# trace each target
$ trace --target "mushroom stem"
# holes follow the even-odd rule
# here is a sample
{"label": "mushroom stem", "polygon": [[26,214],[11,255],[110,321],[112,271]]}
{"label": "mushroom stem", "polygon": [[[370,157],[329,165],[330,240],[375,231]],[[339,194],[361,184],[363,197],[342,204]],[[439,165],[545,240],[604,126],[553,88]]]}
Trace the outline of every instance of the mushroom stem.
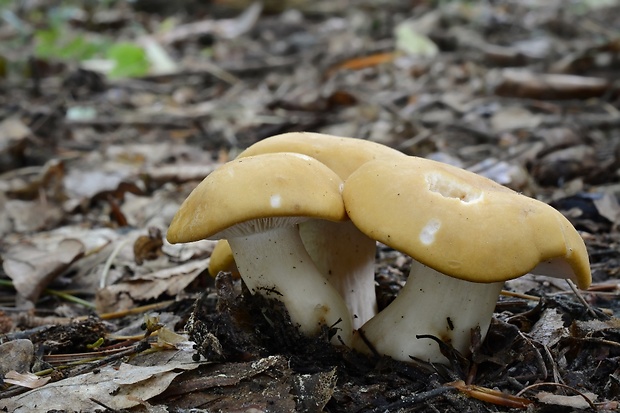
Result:
{"label": "mushroom stem", "polygon": [[353,319],[353,328],[358,328],[377,314],[377,302],[375,292],[375,283],[374,272],[375,264],[376,242],[357,229],[351,221],[339,222],[334,222],[323,220],[308,220],[299,224],[301,237],[305,247],[318,269],[329,281],[343,297]]}
{"label": "mushroom stem", "polygon": [[[476,283],[447,276],[414,260],[406,284],[394,301],[361,328],[363,335],[378,353],[389,355],[396,360],[408,361],[413,357],[429,362],[446,363],[446,359],[441,353],[437,344],[429,339],[416,339],[416,335],[432,335],[452,345],[455,349],[464,354],[469,354],[472,329],[479,327],[483,339],[486,335],[498,297],[504,284],[503,282],[485,283]],[[369,349],[359,335],[354,335],[353,347],[360,351],[368,353]]]}
{"label": "mushroom stem", "polygon": [[296,225],[288,225],[253,234],[237,236],[228,238],[238,268],[242,278],[252,293],[259,293],[268,298],[272,298],[283,302],[293,323],[298,324],[301,332],[306,335],[315,335],[319,333],[323,325],[337,327],[339,332],[332,339],[332,343],[350,345],[352,332],[351,317],[344,301],[337,291],[318,270],[305,249]]}

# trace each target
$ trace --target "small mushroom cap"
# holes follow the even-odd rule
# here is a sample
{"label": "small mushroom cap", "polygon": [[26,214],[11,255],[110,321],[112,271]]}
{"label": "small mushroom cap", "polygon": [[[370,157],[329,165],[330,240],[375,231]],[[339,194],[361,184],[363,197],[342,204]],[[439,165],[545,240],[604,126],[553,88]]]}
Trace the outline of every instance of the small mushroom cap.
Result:
{"label": "small mushroom cap", "polygon": [[357,138],[341,137],[326,134],[307,132],[292,132],[269,137],[252,145],[238,155],[237,159],[244,157],[267,153],[286,152],[292,152],[304,154],[313,157],[326,165],[344,180],[361,165],[369,161],[380,159],[391,159],[395,157],[406,157],[403,153],[384,145],[374,142]]}
{"label": "small mushroom cap", "polygon": [[167,235],[168,241],[172,243],[197,241],[203,239],[226,238],[219,233],[242,222],[268,218],[300,217],[340,221],[347,219],[341,195],[342,181],[333,171],[315,159],[301,154],[293,153],[277,153],[260,155],[234,160],[223,165],[211,173],[197,186],[183,203],[171,222]]}
{"label": "small mushroom cap", "polygon": [[208,269],[209,273],[212,277],[216,277],[221,271],[232,273],[233,278],[237,279],[241,278],[235,262],[233,253],[228,241],[224,239],[220,239],[216,244],[210,256]]}
{"label": "small mushroom cap", "polygon": [[581,288],[587,288],[592,280],[586,248],[581,237],[565,217],[547,204],[519,194],[488,179],[465,170],[435,161],[414,157],[408,158],[390,161],[378,160],[363,165],[348,178],[344,186],[343,197],[348,214],[355,225],[370,237],[405,253],[422,263],[447,275],[470,281],[488,283],[508,280],[525,274],[536,268],[540,274],[572,279]]}

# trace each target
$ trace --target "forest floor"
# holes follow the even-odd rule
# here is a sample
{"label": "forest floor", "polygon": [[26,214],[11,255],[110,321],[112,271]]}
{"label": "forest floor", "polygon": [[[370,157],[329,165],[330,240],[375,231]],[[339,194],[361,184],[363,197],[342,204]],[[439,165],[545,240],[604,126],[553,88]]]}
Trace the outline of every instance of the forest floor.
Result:
{"label": "forest floor", "polygon": [[[0,181],[0,409],[23,412],[69,411],[342,412],[527,412],[612,411],[620,407],[620,203],[620,2],[614,0],[454,2],[379,0],[286,0],[252,4],[237,0],[209,2],[117,1],[87,3],[43,0],[28,2],[0,1]],[[501,296],[486,341],[472,343],[473,354],[465,356],[446,350],[448,364],[406,363],[366,356],[327,344],[326,338],[302,339],[283,316],[258,317],[264,304],[244,293],[239,282],[222,275],[217,286],[206,271],[214,240],[174,246],[163,240],[169,223],[184,199],[205,176],[250,145],[272,135],[294,131],[310,131],[366,139],[415,155],[450,163],[485,176],[561,211],[582,235],[590,255],[593,284],[577,295],[565,281],[529,275],[505,283],[512,296]],[[379,244],[376,277],[380,308],[385,307],[403,286],[412,260],[399,252]],[[198,357],[184,327],[191,315],[202,319],[218,340],[239,345],[218,361]],[[243,328],[249,316],[256,324]]]}

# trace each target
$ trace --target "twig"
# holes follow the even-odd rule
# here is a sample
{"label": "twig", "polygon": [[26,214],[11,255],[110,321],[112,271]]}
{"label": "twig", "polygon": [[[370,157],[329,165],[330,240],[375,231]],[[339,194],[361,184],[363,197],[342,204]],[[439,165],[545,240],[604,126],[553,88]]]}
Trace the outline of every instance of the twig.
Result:
{"label": "twig", "polygon": [[584,306],[589,314],[596,318],[598,318],[597,314],[592,307],[584,298],[581,294],[572,280],[568,279],[565,280],[577,298]]}
{"label": "twig", "polygon": [[[526,336],[519,330],[517,330],[522,339],[528,343],[533,349],[535,353],[535,358],[538,363],[540,371],[543,380],[548,377],[548,371],[546,365],[542,356],[538,349],[536,347],[533,341]],[[553,361],[553,359],[550,360]]]}
{"label": "twig", "polygon": [[533,402],[530,400],[516,395],[516,396],[492,389],[475,385],[467,385],[461,379],[447,385],[452,386],[468,396],[484,402],[511,408],[519,408],[524,409]]}
{"label": "twig", "polygon": [[510,297],[520,298],[522,299],[534,301],[540,301],[541,298],[537,296],[515,292],[505,290],[501,290],[500,295]]}
{"label": "twig", "polygon": [[402,408],[410,407],[425,401],[439,396],[447,392],[457,390],[455,387],[449,386],[443,386],[435,389],[420,393],[415,394],[409,397],[387,405],[380,407],[375,408],[366,412],[371,413],[387,413],[396,411]]}
{"label": "twig", "polygon": [[559,383],[547,382],[537,383],[528,386],[518,392],[516,396],[519,397],[525,392],[534,388],[548,385],[549,386],[554,386],[566,389],[571,391],[582,397],[586,402],[589,406],[591,408],[595,411],[597,410],[593,402],[584,394],[578,390],[570,386],[563,384]]}

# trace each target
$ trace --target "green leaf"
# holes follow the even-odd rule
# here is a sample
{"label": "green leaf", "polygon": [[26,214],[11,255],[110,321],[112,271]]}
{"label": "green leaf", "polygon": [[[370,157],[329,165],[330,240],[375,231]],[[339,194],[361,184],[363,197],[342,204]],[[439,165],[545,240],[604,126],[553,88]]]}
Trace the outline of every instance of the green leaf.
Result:
{"label": "green leaf", "polygon": [[39,57],[45,58],[54,57],[56,50],[56,44],[59,38],[59,34],[58,30],[52,29],[46,30],[39,30],[35,32],[35,55]]}
{"label": "green leaf", "polygon": [[35,56],[42,58],[51,58],[63,60],[75,60],[79,61],[91,58],[106,49],[107,45],[103,39],[93,37],[89,37],[69,31],[61,31],[56,28],[35,31]]}
{"label": "green leaf", "polygon": [[110,77],[127,77],[142,76],[147,74],[149,70],[149,62],[145,51],[140,47],[132,43],[123,42],[112,45],[108,50],[106,54],[107,58],[115,62],[115,67],[109,74]]}

